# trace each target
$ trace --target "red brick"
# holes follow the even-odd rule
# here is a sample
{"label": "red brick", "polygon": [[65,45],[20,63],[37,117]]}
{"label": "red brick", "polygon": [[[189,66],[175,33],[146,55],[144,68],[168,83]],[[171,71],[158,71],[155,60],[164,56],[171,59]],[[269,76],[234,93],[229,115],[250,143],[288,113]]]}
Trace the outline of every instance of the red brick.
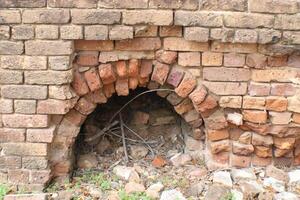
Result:
{"label": "red brick", "polygon": [[139,82],[138,78],[134,77],[130,77],[129,79],[128,86],[129,84],[129,89],[133,89],[132,90],[136,89],[139,83]]}
{"label": "red brick", "polygon": [[160,29],[160,36],[163,37],[181,37],[182,35],[182,27],[180,26],[161,26]]}
{"label": "red brick", "polygon": [[232,154],[231,155],[231,166],[241,168],[246,168],[250,166],[251,162],[251,157],[245,156],[240,156]]}
{"label": "red brick", "polygon": [[175,88],[175,93],[176,91],[177,95],[183,98],[187,97],[194,89],[196,86],[197,82],[194,76],[189,73],[186,73],[183,79],[176,89]]}
{"label": "red brick", "polygon": [[250,122],[259,123],[266,123],[267,121],[267,112],[265,111],[249,110],[243,110],[242,115],[243,113],[243,119]]}
{"label": "red brick", "polygon": [[99,52],[97,51],[82,51],[78,53],[76,62],[77,62],[78,65],[85,66],[95,66],[99,64],[98,60]]}
{"label": "red brick", "polygon": [[284,138],[274,137],[274,146],[277,148],[281,149],[288,150],[293,148],[295,143],[295,138],[288,137]]}
{"label": "red brick", "polygon": [[13,184],[28,184],[29,182],[29,172],[30,171],[21,169],[19,170],[9,170],[8,173],[8,181]]}
{"label": "red brick", "polygon": [[270,93],[270,88],[271,90],[270,84],[260,83],[250,82],[249,86],[248,87],[249,95],[252,96],[268,96]]}
{"label": "red brick", "polygon": [[84,75],[84,76],[89,87],[92,92],[102,87],[103,86],[99,76],[97,72],[96,68],[91,68],[91,69],[85,72]]}
{"label": "red brick", "polygon": [[255,146],[255,152],[254,150],[255,155],[259,157],[264,158],[272,157],[272,149],[271,147],[259,146]]}
{"label": "red brick", "polygon": [[245,55],[243,54],[230,53],[228,54],[224,54],[224,66],[229,67],[243,67],[245,64]]}
{"label": "red brick", "polygon": [[253,133],[252,136],[252,144],[256,146],[262,146],[269,147],[273,144],[273,140],[272,136],[267,135],[267,136],[262,135],[255,133]]}
{"label": "red brick", "polygon": [[167,83],[175,87],[177,87],[180,83],[182,80],[184,76],[184,72],[180,69],[173,67],[172,68],[167,79]]}
{"label": "red brick", "polygon": [[137,77],[139,74],[139,60],[135,59],[131,59],[129,60],[128,73],[129,77]]}
{"label": "red brick", "polygon": [[42,114],[65,114],[73,107],[76,102],[73,100],[77,100],[76,99],[70,100],[60,100],[52,99],[48,99],[46,100],[42,100],[38,101],[37,108],[37,113]]}
{"label": "red brick", "polygon": [[98,89],[100,90],[97,90],[86,95],[85,94],[85,98],[89,101],[93,103],[98,104],[106,103],[107,101],[107,99],[102,90],[103,89]]}
{"label": "red brick", "polygon": [[100,51],[106,51],[113,50],[113,41],[97,40],[75,40],[74,45],[75,43],[75,49],[78,50],[83,50]]}
{"label": "red brick", "polygon": [[207,95],[207,96],[202,103],[198,104],[199,105],[194,105],[197,111],[198,111],[202,113],[206,112],[213,109],[218,106],[217,102],[214,97],[210,96],[212,95]]}
{"label": "red brick", "polygon": [[250,67],[261,69],[266,67],[267,65],[267,57],[261,54],[254,53],[256,54],[249,54],[246,59],[246,64]]}
{"label": "red brick", "polygon": [[94,111],[95,107],[96,109],[96,104],[93,103],[87,100],[86,98],[82,97],[82,99],[81,97],[77,103],[74,108],[79,112],[84,115],[87,115]]}
{"label": "red brick", "polygon": [[0,128],[0,142],[21,142],[25,141],[25,129],[18,129],[4,128]]}
{"label": "red brick", "polygon": [[221,140],[226,139],[230,138],[229,137],[229,134],[228,129],[221,129],[217,130],[209,129],[207,131],[207,139],[213,141]]}
{"label": "red brick", "polygon": [[104,93],[107,98],[111,97],[115,92],[115,88],[113,83],[106,85],[104,85],[103,90]]}
{"label": "red brick", "polygon": [[221,152],[217,154],[212,154],[212,159],[219,164],[228,164],[229,160],[229,153],[227,152]]}
{"label": "red brick", "polygon": [[111,64],[100,64],[99,67],[99,74],[101,79],[103,83],[104,84],[108,84],[112,83],[116,81],[116,77]]}
{"label": "red brick", "polygon": [[76,126],[81,126],[84,122],[86,118],[86,115],[82,115],[81,113],[74,109],[70,110],[65,116],[66,121],[67,120]]}
{"label": "red brick", "polygon": [[283,56],[273,56],[268,57],[268,65],[272,67],[276,67],[287,66],[287,56],[285,55]]}
{"label": "red brick", "polygon": [[160,38],[134,38],[136,39],[132,39],[126,40],[116,41],[115,45],[115,49],[118,50],[127,50],[132,51],[132,50],[136,51],[155,50],[159,49],[161,47],[161,43]]}
{"label": "red brick", "polygon": [[155,55],[157,61],[158,60],[160,62],[167,64],[172,64],[176,62],[177,56],[177,52],[174,51],[170,51],[160,50],[158,51],[157,51]]}
{"label": "red brick", "polygon": [[152,64],[153,66],[152,60],[142,60],[141,62],[140,77],[143,78],[147,78],[152,72]]}
{"label": "red brick", "polygon": [[128,79],[118,79],[116,82],[115,86],[115,90],[116,90],[118,96],[127,96],[129,93]]}
{"label": "red brick", "polygon": [[74,77],[73,79],[72,86],[76,93],[80,96],[82,96],[88,93],[89,92],[89,88],[84,78],[81,73],[79,73],[78,69],[75,68],[73,77]]}
{"label": "red brick", "polygon": [[178,58],[178,64],[182,66],[198,66],[202,65],[200,63],[201,57],[199,52],[181,52],[183,53],[179,53]]}
{"label": "red brick", "polygon": [[271,87],[271,95],[280,96],[291,96],[295,95],[296,91],[296,89],[294,85],[289,83],[273,83]]}
{"label": "red brick", "polygon": [[50,177],[51,179],[50,170],[34,170],[30,172],[30,183],[35,184],[44,184],[49,181]]}
{"label": "red brick", "polygon": [[227,126],[228,128],[228,123],[225,117],[225,115],[223,111],[221,110],[217,110],[216,112],[215,110],[213,114],[210,113],[210,116],[208,117],[205,116],[204,118],[205,126],[206,128],[211,129],[217,130],[226,128]]}
{"label": "red brick", "polygon": [[36,142],[47,143],[51,143],[53,139],[54,136],[55,126],[51,126],[53,127],[42,129],[27,129],[26,136],[26,140],[29,142]]}
{"label": "red brick", "polygon": [[293,122],[298,123],[300,123],[300,114],[298,113],[294,113],[292,118]]}
{"label": "red brick", "polygon": [[210,145],[210,149],[213,154],[216,154],[222,152],[229,152],[230,150],[230,141],[228,140],[219,140],[221,141],[211,142]]}
{"label": "red brick", "polygon": [[288,100],[286,98],[282,97],[267,97],[266,102],[266,109],[269,110],[275,111],[279,111],[279,112],[287,110],[288,102]]}
{"label": "red brick", "polygon": [[29,156],[45,156],[47,155],[48,145],[44,143],[3,143],[1,144],[3,152],[6,155]]}
{"label": "red brick", "polygon": [[164,84],[168,76],[169,70],[170,70],[170,66],[168,65],[157,62],[156,62],[154,66],[153,72],[152,75],[151,80],[155,81],[162,85]]}
{"label": "red brick", "polygon": [[291,67],[299,67],[300,63],[300,55],[299,55],[295,53],[295,54],[289,56],[288,61],[288,66]]}
{"label": "red brick", "polygon": [[117,74],[120,78],[124,78],[128,76],[128,71],[127,66],[125,61],[117,61],[115,65],[116,72]]}
{"label": "red brick", "polygon": [[13,114],[9,115],[2,115],[2,117],[3,123],[5,127],[9,127],[22,128],[22,127],[27,128],[33,127],[37,128],[42,127],[47,127],[49,123],[49,120],[48,115],[30,115],[16,114]]}
{"label": "red brick", "polygon": [[148,82],[149,82],[150,77],[149,79],[149,77],[144,77],[146,78],[139,77],[139,86],[142,87],[146,87]]}
{"label": "red brick", "polygon": [[0,167],[3,169],[20,169],[22,165],[21,158],[20,156],[0,156]]}
{"label": "red brick", "polygon": [[201,85],[197,87],[189,96],[189,97],[192,101],[195,107],[203,102],[207,94],[207,90],[202,86]]}
{"label": "red brick", "polygon": [[264,110],[265,108],[265,102],[266,102],[264,97],[258,97],[244,96],[243,99],[243,108],[246,109],[255,109]]}

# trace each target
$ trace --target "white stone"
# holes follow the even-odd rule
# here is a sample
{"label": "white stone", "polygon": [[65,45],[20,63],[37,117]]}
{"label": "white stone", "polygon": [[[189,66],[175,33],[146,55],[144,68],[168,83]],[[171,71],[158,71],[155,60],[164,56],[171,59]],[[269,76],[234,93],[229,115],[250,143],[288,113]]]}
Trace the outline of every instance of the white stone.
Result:
{"label": "white stone", "polygon": [[136,171],[133,169],[135,168],[123,166],[117,165],[119,166],[114,167],[113,171],[118,177],[123,179],[125,180],[129,180],[130,177],[134,174],[136,174]]}
{"label": "white stone", "polygon": [[270,178],[265,178],[263,182],[263,186],[266,188],[272,188],[274,191],[279,192],[283,192],[285,191],[285,187],[284,182],[278,180],[272,177],[268,177]]}
{"label": "white stone", "polygon": [[181,192],[175,189],[171,190],[169,190],[163,191],[161,196],[160,200],[186,200],[186,199]]}
{"label": "white stone", "polygon": [[189,154],[185,154],[179,153],[177,154],[170,159],[170,160],[174,166],[182,166],[186,164],[187,164],[187,162],[191,161],[192,158],[191,157]]}
{"label": "white stone", "polygon": [[234,189],[232,190],[231,191],[232,196],[233,194],[233,199],[236,200],[243,200],[243,193],[235,189]]}
{"label": "white stone", "polygon": [[275,200],[299,200],[299,197],[293,193],[287,192],[283,192],[275,194],[274,199]]}
{"label": "white stone", "polygon": [[227,116],[227,121],[238,126],[243,124],[243,118],[242,114],[238,113],[234,112],[236,113],[229,113]]}
{"label": "white stone", "polygon": [[213,183],[219,183],[228,187],[232,187],[233,184],[232,181],[231,177],[229,172],[223,171],[217,171],[219,172],[215,172],[213,175]]}
{"label": "white stone", "polygon": [[263,191],[263,189],[262,185],[261,185],[256,181],[250,180],[252,181],[244,181],[240,183],[240,187],[243,193],[247,194],[256,195]]}
{"label": "white stone", "polygon": [[289,183],[297,182],[300,181],[300,168],[299,170],[295,170],[288,172],[289,179]]}
{"label": "white stone", "polygon": [[231,174],[234,181],[234,182],[238,182],[242,180],[256,180],[256,177],[254,173],[251,169],[232,169]]}

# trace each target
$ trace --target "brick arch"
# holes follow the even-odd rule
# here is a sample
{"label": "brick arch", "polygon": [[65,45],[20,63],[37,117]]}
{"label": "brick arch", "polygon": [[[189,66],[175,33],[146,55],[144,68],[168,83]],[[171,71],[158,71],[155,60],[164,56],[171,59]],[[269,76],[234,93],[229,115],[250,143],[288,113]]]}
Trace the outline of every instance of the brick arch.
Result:
{"label": "brick arch", "polygon": [[[97,105],[106,103],[109,98],[115,93],[119,96],[127,96],[130,90],[134,90],[138,87],[145,87],[149,89],[164,88],[174,89],[174,92],[157,92],[159,96],[163,97],[173,105],[176,112],[188,123],[196,129],[205,123],[206,128],[206,132],[214,132],[214,129],[226,129],[227,124],[223,110],[219,108],[218,104],[217,97],[209,92],[206,87],[201,84],[194,75],[185,68],[176,64],[177,53],[175,52],[160,50],[156,52],[156,57],[154,60],[150,59],[138,59],[122,60],[104,63],[99,65],[90,67],[87,71],[82,72],[79,65],[73,62],[74,75],[74,79],[71,85],[77,95],[73,100],[69,111],[63,116],[56,120],[57,125],[56,132],[51,147],[49,160],[53,177],[63,177],[68,176],[72,169],[74,158],[72,149],[81,126],[89,114],[93,112]],[[85,58],[78,58],[77,63],[79,63]],[[226,162],[218,161],[222,164],[226,164]]]}

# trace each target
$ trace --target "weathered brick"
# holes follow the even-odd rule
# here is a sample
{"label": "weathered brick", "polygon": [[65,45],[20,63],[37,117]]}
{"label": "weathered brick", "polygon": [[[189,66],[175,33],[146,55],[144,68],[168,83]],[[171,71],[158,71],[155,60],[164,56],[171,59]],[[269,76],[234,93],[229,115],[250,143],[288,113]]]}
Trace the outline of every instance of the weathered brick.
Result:
{"label": "weathered brick", "polygon": [[233,42],[234,38],[235,31],[234,29],[226,28],[212,28],[210,31],[210,39],[213,40],[220,40],[222,42]]}
{"label": "weathered brick", "polygon": [[182,52],[184,53],[179,53],[178,56],[178,64],[182,66],[199,66],[201,65],[200,61],[201,57],[199,52]]}
{"label": "weathered brick", "polygon": [[250,122],[257,123],[266,123],[267,121],[267,112],[265,111],[249,110],[244,110],[242,111],[243,117],[243,119]]}
{"label": "weathered brick", "polygon": [[294,122],[299,124],[300,122],[300,114],[298,113],[293,113],[292,120]]}
{"label": "weathered brick", "polygon": [[223,61],[223,54],[221,53],[209,52],[205,52],[203,53],[202,54],[202,65],[205,66],[221,66]]}
{"label": "weathered brick", "polygon": [[290,13],[296,13],[298,12],[297,1],[291,0],[284,1],[280,1],[258,0],[249,0],[249,9],[251,12],[270,13],[285,13],[283,14]]}
{"label": "weathered brick", "polygon": [[24,46],[23,42],[7,41],[2,40],[1,42],[0,40],[0,54],[3,55],[18,55],[23,53],[24,51]]}
{"label": "weathered brick", "polygon": [[48,182],[51,178],[51,170],[49,169],[45,170],[34,170],[30,171],[30,183],[33,184],[44,184]]}
{"label": "weathered brick", "polygon": [[275,43],[279,40],[281,39],[281,32],[277,30],[269,29],[259,29],[258,31],[257,29],[258,35],[258,43],[262,44]]}
{"label": "weathered brick", "polygon": [[267,97],[266,100],[266,108],[267,110],[280,111],[278,112],[285,111],[287,108],[288,104],[288,100],[286,98],[282,97]]}
{"label": "weathered brick", "polygon": [[185,74],[180,84],[176,87],[175,91],[177,94],[179,96],[183,98],[187,97],[194,89],[195,88],[197,84],[197,80],[196,79],[193,75],[189,73],[185,73]]}
{"label": "weathered brick", "polygon": [[250,67],[261,69],[261,68],[265,68],[267,65],[267,57],[261,54],[248,54],[246,60],[246,64]]}
{"label": "weathered brick", "polygon": [[145,78],[149,76],[152,72],[152,68],[153,64],[151,60],[143,60],[141,61],[140,76],[141,78]]}
{"label": "weathered brick", "polygon": [[[218,130],[226,128],[228,125],[228,123],[225,116],[224,112],[222,110],[218,110],[212,113],[214,114],[211,114],[210,112],[210,116],[206,116],[204,119],[205,125],[208,129],[211,129]],[[217,103],[215,99],[210,95],[208,95],[206,99],[202,104],[206,104],[204,103],[208,102],[212,100],[206,101],[209,99],[214,99],[215,103],[214,107],[208,108],[211,109],[212,109],[216,107],[217,105]],[[202,111],[200,110],[200,112],[204,112]]]}
{"label": "weathered brick", "polygon": [[110,28],[109,33],[109,39],[111,40],[115,40],[132,39],[133,37],[133,27],[129,26],[124,26],[116,25],[118,26],[114,26]]}
{"label": "weathered brick", "polygon": [[4,143],[7,142],[21,142],[25,141],[25,129],[20,129],[4,128],[0,128],[0,142]]}
{"label": "weathered brick", "polygon": [[287,41],[290,44],[300,44],[300,31],[286,31],[284,32],[283,33],[283,40]]}
{"label": "weathered brick", "polygon": [[8,181],[12,184],[28,184],[29,182],[29,172],[30,171],[21,169],[18,169],[14,170],[9,170],[8,173]]}
{"label": "weathered brick", "polygon": [[70,69],[73,66],[70,64],[70,60],[71,60],[69,56],[49,56],[48,59],[48,64],[50,69],[55,70],[64,70],[62,71]]}
{"label": "weathered brick", "polygon": [[150,51],[102,51],[101,53],[100,51],[99,62],[104,63],[106,63],[121,60],[128,60],[133,58],[136,59],[155,59],[154,52]]}
{"label": "weathered brick", "polygon": [[248,69],[231,68],[227,68],[221,67],[223,68],[217,67],[206,67],[204,68],[203,69],[203,77],[205,80],[214,81],[246,81],[250,80],[251,76],[251,71]]}
{"label": "weathered brick", "polygon": [[61,39],[72,40],[84,39],[83,38],[83,27],[81,26],[69,25],[65,25],[67,26],[61,26],[60,29],[60,35]]}
{"label": "weathered brick", "polygon": [[0,167],[4,169],[20,169],[21,167],[21,157],[19,156],[1,156],[0,159]]}
{"label": "weathered brick", "polygon": [[288,58],[288,64],[287,62],[288,66],[293,67],[299,67],[300,61],[300,55],[295,53],[295,54],[290,55]]}
{"label": "weathered brick", "polygon": [[140,64],[139,60],[135,59],[130,59],[128,65],[128,73],[129,77],[138,77],[139,73],[139,68]]}
{"label": "weathered brick", "polygon": [[274,28],[278,29],[289,30],[300,30],[300,14],[298,13],[299,14],[289,15],[278,15],[275,17],[275,21]]}
{"label": "weathered brick", "polygon": [[113,50],[113,41],[105,40],[106,41],[102,41],[84,40],[77,40],[73,43],[75,44],[75,49],[78,50],[91,50],[106,51]]}
{"label": "weathered brick", "polygon": [[48,1],[48,5],[49,7],[66,8],[96,8],[97,6],[97,0],[64,0],[50,0]]}
{"label": "weathered brick", "polygon": [[265,110],[266,102],[265,98],[263,97],[258,97],[244,96],[243,99],[243,108],[246,109],[254,109]]}
{"label": "weathered brick", "polygon": [[48,99],[46,100],[42,100],[38,101],[37,106],[37,113],[40,114],[65,114],[74,106],[75,102],[71,100],[60,100],[52,99]]}
{"label": "weathered brick", "polygon": [[250,28],[261,28],[263,27],[272,28],[274,21],[274,16],[270,15],[261,14],[247,13],[241,13],[235,12],[237,13],[226,13],[224,16],[224,24],[228,27]]}
{"label": "weathered brick", "polygon": [[250,83],[248,87],[249,95],[252,96],[268,96],[270,93],[271,88],[270,84],[263,83],[259,83],[251,82]]}
{"label": "weathered brick", "polygon": [[168,65],[157,62],[155,64],[154,62],[154,67],[152,75],[151,80],[155,81],[162,85],[163,85],[166,80],[167,79],[170,68],[170,66]]}
{"label": "weathered brick", "polygon": [[23,23],[38,24],[59,24],[68,23],[70,19],[70,15],[68,10],[60,9],[43,9],[31,10],[27,9],[29,10],[24,10],[24,12],[22,14]]}
{"label": "weathered brick", "polygon": [[3,40],[11,38],[10,37],[10,27],[5,25],[0,25],[0,39]]}
{"label": "weathered brick", "polygon": [[89,87],[92,92],[98,89],[103,86],[99,76],[97,72],[96,68],[91,68],[91,69],[85,72],[84,75],[86,80]]}
{"label": "weathered brick", "polygon": [[272,83],[271,86],[271,95],[280,96],[291,96],[295,95],[296,91],[296,89],[294,85],[293,84],[285,83]]}
{"label": "weathered brick", "polygon": [[49,98],[56,99],[62,99],[60,100],[70,99],[76,96],[75,92],[71,86],[69,85],[52,85],[50,86],[49,87]]}
{"label": "weathered brick", "polygon": [[32,84],[40,84],[49,85],[51,84],[55,85],[59,85],[67,83],[71,83],[71,82],[73,78],[73,72],[72,70],[64,71],[52,71],[48,70],[50,71],[29,71],[25,72],[25,83]]}
{"label": "weathered brick", "polygon": [[129,8],[147,8],[148,6],[148,0],[113,0],[115,1],[107,0],[99,0],[98,2],[98,6],[101,8],[124,8],[128,9]]}
{"label": "weathered brick", "polygon": [[134,36],[137,37],[154,37],[158,36],[158,26],[150,25],[141,25],[139,26],[135,26],[134,31]]}
{"label": "weathered brick", "polygon": [[128,75],[128,71],[127,66],[125,61],[118,61],[115,63],[115,67],[117,75],[122,78],[126,78]]}
{"label": "weathered brick", "polygon": [[72,41],[42,41],[36,40],[34,41],[26,41],[25,44],[25,53],[28,55],[70,55],[73,51]]}
{"label": "weathered brick", "polygon": [[149,3],[149,7],[152,8],[159,8],[176,9],[181,9],[194,10],[198,8],[198,1],[196,0],[175,0],[171,1],[163,0],[150,0]]}
{"label": "weathered brick", "polygon": [[246,168],[250,166],[251,162],[251,156],[243,156],[232,154],[231,155],[231,166],[241,168]]}
{"label": "weathered brick", "polygon": [[120,50],[135,51],[152,50],[156,50],[160,48],[161,47],[161,43],[160,38],[136,38],[134,39],[126,40],[116,41],[115,45],[115,49]]}
{"label": "weathered brick", "polygon": [[175,25],[188,26],[195,26],[214,27],[221,27],[223,24],[222,14],[221,13],[213,12],[209,12],[203,11],[199,12],[183,11],[176,11],[175,14],[174,20]]}
{"label": "weathered brick", "polygon": [[158,61],[161,62],[168,64],[174,64],[172,63],[176,62],[177,56],[177,52],[171,51],[158,50],[160,51],[156,51],[155,56]]}
{"label": "weathered brick", "polygon": [[288,124],[293,120],[291,119],[292,113],[288,112],[287,112],[269,112],[270,118],[272,124],[276,124],[283,125]]}
{"label": "weathered brick", "polygon": [[14,108],[16,113],[27,114],[34,114],[36,111],[36,100],[15,100],[14,103]]}
{"label": "weathered brick", "polygon": [[244,54],[228,53],[229,54],[224,54],[224,66],[229,67],[243,67],[245,63],[245,56]]}
{"label": "weathered brick", "polygon": [[205,28],[197,27],[188,27],[184,28],[184,38],[187,40],[202,42],[207,42],[209,37],[209,29]]}
{"label": "weathered brick", "polygon": [[159,35],[162,37],[181,37],[182,35],[182,27],[180,26],[160,26]]}
{"label": "weathered brick", "polygon": [[21,23],[21,18],[20,11],[18,10],[1,10],[0,17],[0,24],[12,24]]}
{"label": "weathered brick", "polygon": [[258,34],[257,34],[256,30],[241,29],[237,29],[239,30],[236,30],[234,38],[234,42],[241,43],[257,43],[258,38]]}
{"label": "weathered brick", "polygon": [[82,99],[81,97],[75,106],[74,109],[75,109],[79,112],[84,115],[87,115],[93,112],[97,105],[98,104],[93,104],[95,103],[88,101],[90,100],[84,97],[82,97]]}
{"label": "weathered brick", "polygon": [[298,76],[297,74],[299,73],[297,69],[287,68],[278,68],[276,69],[272,69],[256,70],[252,70],[252,79],[253,81],[262,82],[269,82],[273,81],[282,82],[289,82],[296,81]]}
{"label": "weathered brick", "polygon": [[99,52],[97,51],[80,51],[79,53],[78,51],[76,62],[78,65],[87,66],[95,66],[99,64],[98,60]]}
{"label": "weathered brick", "polygon": [[19,99],[43,99],[47,98],[47,87],[45,86],[24,85],[8,85],[6,86],[2,86],[1,91],[1,96],[6,98]]}
{"label": "weathered brick", "polygon": [[3,115],[2,118],[4,126],[9,127],[21,128],[24,127],[47,127],[48,125],[48,116],[46,115],[32,115],[16,114],[12,114],[10,115]]}
{"label": "weathered brick", "polygon": [[175,111],[180,115],[184,115],[183,114],[188,112],[192,110],[193,110],[193,105],[191,101],[189,101],[191,100],[187,98],[185,99],[181,102],[178,105],[174,106]]}
{"label": "weathered brick", "polygon": [[222,152],[229,152],[230,150],[231,145],[229,140],[219,140],[221,141],[211,142],[210,143],[210,151],[214,154],[216,154]]}
{"label": "weathered brick", "polygon": [[54,25],[38,25],[37,27],[36,25],[35,32],[35,37],[38,39],[58,39],[59,33],[58,35],[59,30],[58,32],[58,26]]}
{"label": "weathered brick", "polygon": [[249,44],[231,43],[222,43],[218,41],[214,41],[211,46],[211,50],[215,52],[227,52],[244,53],[253,53],[257,52],[257,44]]}
{"label": "weathered brick", "polygon": [[89,88],[82,74],[76,69],[75,71],[74,69],[74,79],[72,83],[72,86],[77,94],[80,96],[82,96],[88,93],[89,92]]}
{"label": "weathered brick", "polygon": [[115,92],[115,90],[114,83],[109,83],[111,84],[107,84],[103,86],[103,92],[107,98],[110,98]]}
{"label": "weathered brick", "polygon": [[34,28],[32,26],[26,25],[19,25],[17,26],[13,26],[12,29],[12,39],[18,40],[22,40],[33,39],[34,37]]}
{"label": "weathered brick", "polygon": [[141,24],[145,24],[158,25],[162,26],[171,25],[173,22],[173,12],[169,10],[139,10],[135,10],[129,11],[131,10],[127,10],[122,13],[123,15],[123,23],[126,24],[130,25]]}
{"label": "weathered brick", "polygon": [[227,108],[241,108],[242,106],[242,97],[240,96],[222,96],[219,101],[219,103],[220,107]]}
{"label": "weathered brick", "polygon": [[295,138],[286,137],[284,138],[275,137],[273,138],[274,140],[274,145],[276,148],[283,149],[283,150],[286,149],[286,150],[289,149],[293,148],[293,147],[295,143]]}
{"label": "weathered brick", "polygon": [[27,156],[46,156],[47,154],[47,144],[41,143],[4,143],[1,145],[3,149],[5,155],[10,155]]}
{"label": "weathered brick", "polygon": [[71,11],[72,21],[75,24],[112,24],[119,23],[121,19],[121,15],[120,11],[103,10],[85,9],[76,9],[78,10],[73,10]]}
{"label": "weathered brick", "polygon": [[128,79],[118,79],[115,84],[115,89],[117,93],[118,96],[127,96],[129,93]]}
{"label": "weathered brick", "polygon": [[224,82],[208,82],[206,81],[202,83],[208,88],[208,90],[218,95],[245,95],[247,91],[247,83],[235,83],[227,82],[225,85]]}
{"label": "weathered brick", "polygon": [[13,101],[10,99],[0,99],[0,113],[12,113],[13,111]]}
{"label": "weathered brick", "polygon": [[179,85],[183,78],[185,73],[183,72],[184,71],[178,68],[172,67],[172,68],[167,79],[167,83],[173,86],[173,87],[177,87]]}
{"label": "weathered brick", "polygon": [[116,81],[116,77],[111,64],[102,64],[100,65],[99,66],[99,74],[101,79],[103,83],[104,84],[108,84],[112,83]]}
{"label": "weathered brick", "polygon": [[1,68],[6,69],[19,70],[17,69],[26,70],[40,70],[47,69],[47,57],[41,56],[19,56],[13,55],[15,56],[1,56],[0,60],[0,64]]}
{"label": "weathered brick", "polygon": [[48,160],[44,157],[22,157],[22,166],[26,169],[46,169],[48,165]]}
{"label": "weathered brick", "polygon": [[207,51],[208,49],[208,43],[202,43],[193,41],[189,41],[182,38],[170,37],[169,38],[165,38],[163,43],[164,45],[164,49],[168,50],[179,51],[201,51],[199,52]]}
{"label": "weathered brick", "polygon": [[20,1],[12,0],[2,0],[0,6],[2,8],[18,8],[22,7],[27,8],[44,7],[46,6],[46,0],[24,0]]}
{"label": "weathered brick", "polygon": [[92,25],[90,26],[85,26],[84,29],[84,38],[87,40],[104,40],[108,39],[108,27],[104,25]]}
{"label": "weathered brick", "polygon": [[26,134],[26,138],[27,142],[34,142],[47,143],[51,143],[53,139],[54,135],[55,128],[57,128],[54,126],[49,127],[51,128],[39,129],[27,129]]}
{"label": "weathered brick", "polygon": [[272,67],[277,67],[286,66],[287,64],[287,60],[288,56],[286,55],[282,56],[269,56],[268,59],[268,65]]}
{"label": "weathered brick", "polygon": [[23,82],[23,75],[21,71],[16,71],[4,70],[0,70],[0,84],[19,84]]}

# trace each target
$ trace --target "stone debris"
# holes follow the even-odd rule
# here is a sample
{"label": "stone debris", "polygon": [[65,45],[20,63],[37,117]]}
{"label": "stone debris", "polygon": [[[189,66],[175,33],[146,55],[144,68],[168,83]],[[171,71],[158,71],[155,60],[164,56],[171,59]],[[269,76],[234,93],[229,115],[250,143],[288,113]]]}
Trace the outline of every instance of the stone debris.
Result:
{"label": "stone debris", "polygon": [[167,190],[163,191],[161,196],[160,199],[161,200],[186,200],[186,199],[181,192],[175,189],[171,190]]}
{"label": "stone debris", "polygon": [[233,185],[230,173],[225,171],[218,171],[220,172],[215,172],[213,175],[213,183],[218,183],[231,188]]}

